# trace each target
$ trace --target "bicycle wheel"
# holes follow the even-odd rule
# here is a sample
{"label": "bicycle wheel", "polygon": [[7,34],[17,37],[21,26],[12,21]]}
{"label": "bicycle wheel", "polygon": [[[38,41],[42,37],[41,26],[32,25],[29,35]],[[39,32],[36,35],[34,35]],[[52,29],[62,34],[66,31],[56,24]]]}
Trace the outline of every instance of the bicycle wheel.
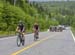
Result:
{"label": "bicycle wheel", "polygon": [[38,34],[34,34],[34,41],[37,41],[39,37],[38,38]]}
{"label": "bicycle wheel", "polygon": [[19,35],[17,38],[17,46],[19,47],[21,44],[21,39]]}
{"label": "bicycle wheel", "polygon": [[25,38],[23,36],[22,38],[22,43],[23,47],[25,43]]}

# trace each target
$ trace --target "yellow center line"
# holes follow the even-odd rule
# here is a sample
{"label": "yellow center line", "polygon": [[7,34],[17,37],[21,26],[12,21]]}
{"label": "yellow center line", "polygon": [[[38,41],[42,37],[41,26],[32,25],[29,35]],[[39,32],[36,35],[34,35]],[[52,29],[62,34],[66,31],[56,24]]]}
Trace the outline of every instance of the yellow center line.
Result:
{"label": "yellow center line", "polygon": [[33,44],[30,45],[18,51],[11,54],[12,55],[17,55],[22,52],[27,50],[27,49],[31,48],[36,45],[50,38],[55,36],[54,34],[53,36],[44,38],[44,39],[38,41],[33,43]]}

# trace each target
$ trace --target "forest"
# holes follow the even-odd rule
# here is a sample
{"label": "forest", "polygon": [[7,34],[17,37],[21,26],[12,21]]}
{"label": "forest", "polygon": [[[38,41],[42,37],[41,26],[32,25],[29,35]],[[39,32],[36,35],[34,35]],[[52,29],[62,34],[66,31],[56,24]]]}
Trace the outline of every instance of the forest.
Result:
{"label": "forest", "polygon": [[60,1],[55,2],[57,1],[43,2],[34,2],[36,1],[31,2],[27,0],[0,0],[0,34],[3,35],[10,34],[8,35],[13,34],[15,34],[15,30],[17,26],[19,20],[22,20],[24,23],[26,28],[26,32],[32,32],[32,28],[35,22],[38,22],[39,23],[40,31],[45,31],[46,30],[51,26],[61,25],[65,25],[70,26],[74,28],[75,26],[75,5],[74,7],[75,3],[74,1],[65,1],[67,2],[63,1],[58,2]]}

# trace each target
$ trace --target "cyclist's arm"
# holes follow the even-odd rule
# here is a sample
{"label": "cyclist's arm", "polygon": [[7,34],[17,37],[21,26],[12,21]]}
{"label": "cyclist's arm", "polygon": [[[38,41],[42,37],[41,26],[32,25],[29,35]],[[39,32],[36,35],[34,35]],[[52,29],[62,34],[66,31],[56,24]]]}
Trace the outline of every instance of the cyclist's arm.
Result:
{"label": "cyclist's arm", "polygon": [[33,25],[33,32],[35,32],[35,27]]}
{"label": "cyclist's arm", "polygon": [[25,28],[24,26],[22,32],[25,32]]}
{"label": "cyclist's arm", "polygon": [[39,26],[38,24],[38,26],[38,33],[40,29]]}
{"label": "cyclist's arm", "polygon": [[16,32],[20,31],[18,29],[18,27],[17,25]]}
{"label": "cyclist's arm", "polygon": [[24,36],[25,32],[25,27],[23,27],[22,33]]}
{"label": "cyclist's arm", "polygon": [[38,26],[38,31],[40,31],[40,28]]}

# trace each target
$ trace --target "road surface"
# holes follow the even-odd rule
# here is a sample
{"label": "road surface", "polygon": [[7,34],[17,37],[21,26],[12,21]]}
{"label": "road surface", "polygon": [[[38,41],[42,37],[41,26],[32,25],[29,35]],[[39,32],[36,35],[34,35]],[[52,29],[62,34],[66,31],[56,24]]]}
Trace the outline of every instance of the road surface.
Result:
{"label": "road surface", "polygon": [[0,55],[75,55],[75,43],[72,35],[70,31],[71,30],[65,30],[62,32],[40,32],[39,37],[40,37],[38,41],[34,41],[33,38],[34,40],[33,35],[34,34],[31,34],[25,35],[25,41],[26,39],[25,46],[17,47],[16,42],[16,36],[12,37],[4,38],[0,38]]}

